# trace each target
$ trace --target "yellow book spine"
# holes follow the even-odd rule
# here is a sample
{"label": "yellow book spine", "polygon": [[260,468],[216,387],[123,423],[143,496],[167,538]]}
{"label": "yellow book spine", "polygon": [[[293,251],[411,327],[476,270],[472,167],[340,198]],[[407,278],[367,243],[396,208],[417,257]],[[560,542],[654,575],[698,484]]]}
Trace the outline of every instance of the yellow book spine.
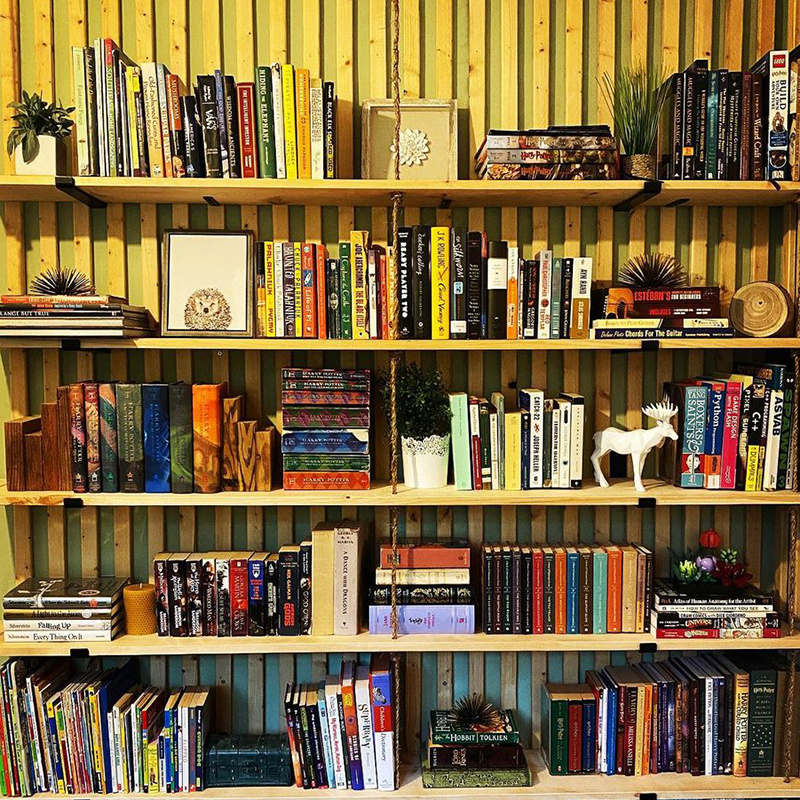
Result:
{"label": "yellow book spine", "polygon": [[297,133],[295,107],[294,72],[292,64],[285,64],[281,66],[282,98],[284,126],[284,142],[287,179],[298,179],[297,147]]}
{"label": "yellow book spine", "polygon": [[622,632],[631,633],[635,632],[636,615],[635,610],[636,605],[637,555],[631,546],[625,546],[623,550],[623,573],[622,614]]}
{"label": "yellow book spine", "polygon": [[335,530],[330,527],[324,527],[311,531],[312,551],[318,555],[312,561],[312,607],[314,611],[312,622],[312,633],[316,636],[332,636],[334,632],[334,600],[335,594],[333,572],[330,567],[334,560],[334,542]]}
{"label": "yellow book spine", "polygon": [[643,747],[642,766],[642,774],[646,775],[650,774],[650,762],[652,741],[651,737],[653,692],[651,685],[645,685],[645,705],[643,721],[643,732],[642,743]]}
{"label": "yellow book spine", "polygon": [[276,337],[275,281],[275,270],[274,245],[272,241],[265,241],[264,246],[265,296],[265,324],[266,336],[270,338]]}
{"label": "yellow book spine", "polygon": [[102,736],[100,724],[99,704],[95,689],[89,689],[89,700],[91,723],[93,729],[92,744],[95,770],[100,777],[103,786],[102,793],[106,793],[107,789],[105,786],[105,773],[103,765],[103,755],[101,747]]}
{"label": "yellow book spine", "polygon": [[294,279],[295,303],[294,307],[295,317],[295,338],[303,338],[303,306],[302,299],[303,295],[302,276],[302,243],[296,242],[292,243],[294,252]]}
{"label": "yellow book spine", "polygon": [[127,727],[125,723],[125,716],[123,712],[120,715],[120,731],[121,775],[122,791],[126,794],[130,793],[127,756]]}
{"label": "yellow book spine", "polygon": [[157,793],[159,790],[159,773],[158,740],[156,737],[155,741],[149,742],[147,746],[148,778],[148,793]]}
{"label": "yellow book spine", "polygon": [[747,777],[748,730],[749,714],[749,676],[745,673],[737,673],[735,677],[734,692],[734,728],[733,759],[733,776],[738,777]]}
{"label": "yellow book spine", "polygon": [[351,272],[353,307],[353,339],[370,339],[368,310],[369,306],[367,280],[367,258],[366,251],[369,234],[365,231],[351,231]]}
{"label": "yellow book spine", "polygon": [[644,632],[644,621],[646,569],[646,556],[642,553],[637,551],[636,615],[636,632]]}
{"label": "yellow book spine", "polygon": [[311,171],[310,117],[310,75],[308,69],[297,69],[296,74],[296,106],[297,128],[298,170],[298,177],[303,180],[312,178]]}
{"label": "yellow book spine", "polygon": [[505,489],[512,491],[521,490],[521,415],[519,411],[505,413],[506,432],[505,449]]}
{"label": "yellow book spine", "polygon": [[759,455],[760,445],[747,445],[746,473],[745,491],[757,491],[758,487],[758,473]]}
{"label": "yellow book spine", "polygon": [[138,136],[136,110],[134,95],[135,90],[139,89],[138,67],[125,65],[126,79],[126,92],[128,108],[129,122],[129,136],[131,160],[131,167],[134,175],[139,168],[139,159]]}
{"label": "yellow book spine", "polygon": [[432,338],[436,340],[450,339],[450,231],[448,227],[435,227],[431,228],[432,255],[431,260],[432,304]]}
{"label": "yellow book spine", "polygon": [[[55,726],[56,730],[56,740],[54,743],[54,747],[59,749],[60,753],[60,744],[58,740],[60,733],[54,706],[52,699],[47,701],[46,711],[49,723],[51,723],[50,727]],[[60,778],[54,769],[54,774],[56,774],[57,790],[57,794],[67,794],[66,787],[63,775]]]}

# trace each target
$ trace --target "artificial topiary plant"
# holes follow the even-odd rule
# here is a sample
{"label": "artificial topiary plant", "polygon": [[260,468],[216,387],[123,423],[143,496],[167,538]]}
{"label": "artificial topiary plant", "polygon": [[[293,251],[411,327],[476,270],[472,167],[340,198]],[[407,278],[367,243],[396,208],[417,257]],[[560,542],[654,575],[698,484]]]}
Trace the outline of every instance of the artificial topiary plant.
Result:
{"label": "artificial topiary plant", "polygon": [[[418,440],[434,435],[443,436],[449,433],[451,415],[448,392],[443,383],[443,378],[440,370],[424,371],[415,362],[399,365],[397,372],[396,397],[398,432],[400,436]],[[388,374],[383,372],[378,375],[378,384],[388,419],[390,421],[391,394]]]}

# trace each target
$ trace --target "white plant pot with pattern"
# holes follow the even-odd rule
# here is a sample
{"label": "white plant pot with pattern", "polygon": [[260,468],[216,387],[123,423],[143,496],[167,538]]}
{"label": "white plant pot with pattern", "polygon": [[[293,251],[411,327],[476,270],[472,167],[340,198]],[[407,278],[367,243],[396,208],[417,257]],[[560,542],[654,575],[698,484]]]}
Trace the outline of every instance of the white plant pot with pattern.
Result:
{"label": "white plant pot with pattern", "polygon": [[410,488],[428,489],[441,488],[447,485],[449,457],[450,433],[443,436],[433,435],[421,440],[405,437],[401,438],[404,479],[406,486]]}

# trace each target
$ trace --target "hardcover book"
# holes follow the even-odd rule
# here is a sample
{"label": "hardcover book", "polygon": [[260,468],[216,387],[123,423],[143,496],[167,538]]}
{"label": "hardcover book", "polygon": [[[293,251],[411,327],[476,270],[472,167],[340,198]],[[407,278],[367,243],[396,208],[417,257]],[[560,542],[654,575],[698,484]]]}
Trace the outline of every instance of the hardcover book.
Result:
{"label": "hardcover book", "polygon": [[173,493],[188,493],[193,491],[193,434],[192,411],[192,386],[182,383],[173,383],[168,386],[169,419],[170,488]]}
{"label": "hardcover book", "polygon": [[518,744],[520,740],[519,730],[512,710],[500,710],[498,723],[494,726],[477,726],[466,728],[457,727],[452,712],[441,710],[430,710],[430,740],[433,745],[482,745],[499,744],[503,745]]}
{"label": "hardcover book", "polygon": [[84,398],[86,438],[87,484],[89,492],[98,492],[102,491],[100,453],[100,429],[98,383],[87,382],[84,386]]}
{"label": "hardcover book", "polygon": [[193,444],[194,488],[196,492],[210,493],[219,491],[221,484],[222,428],[222,397],[228,387],[224,384],[193,384],[192,389]]}
{"label": "hardcover book", "polygon": [[116,390],[118,425],[118,446],[120,489],[124,492],[144,492],[144,462],[142,408],[142,395],[141,384],[116,384]]}
{"label": "hardcover book", "polygon": [[141,388],[144,442],[144,468],[145,492],[170,492],[170,432],[168,390],[167,384],[143,384]]}
{"label": "hardcover book", "polygon": [[104,383],[99,385],[100,446],[101,466],[101,479],[103,492],[119,492],[118,454],[117,445],[118,440],[116,391],[114,383]]}

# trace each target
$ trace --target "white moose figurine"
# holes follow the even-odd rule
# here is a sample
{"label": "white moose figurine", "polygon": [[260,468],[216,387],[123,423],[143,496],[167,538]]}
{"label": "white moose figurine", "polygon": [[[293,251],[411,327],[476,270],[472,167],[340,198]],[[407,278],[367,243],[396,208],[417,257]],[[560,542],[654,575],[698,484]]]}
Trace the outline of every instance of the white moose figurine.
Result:
{"label": "white moose figurine", "polygon": [[630,454],[632,460],[636,492],[644,492],[645,488],[641,479],[642,470],[648,454],[653,447],[661,447],[667,438],[677,440],[678,436],[670,421],[679,411],[666,400],[659,403],[642,408],[643,413],[656,421],[656,426],[649,429],[638,429],[630,431],[624,431],[611,427],[605,429],[594,434],[595,449],[591,456],[597,483],[602,487],[608,487],[608,483],[604,476],[600,466],[600,460],[607,452],[612,451],[622,455]]}

